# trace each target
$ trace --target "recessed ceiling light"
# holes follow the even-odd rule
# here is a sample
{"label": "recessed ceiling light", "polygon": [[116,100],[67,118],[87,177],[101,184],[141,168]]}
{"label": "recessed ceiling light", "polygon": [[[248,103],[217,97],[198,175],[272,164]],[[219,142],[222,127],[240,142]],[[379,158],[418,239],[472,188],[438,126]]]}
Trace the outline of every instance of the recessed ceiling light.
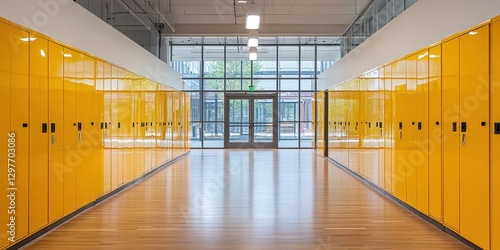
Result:
{"label": "recessed ceiling light", "polygon": [[238,0],[237,3],[242,4],[246,4],[249,2],[246,0]]}

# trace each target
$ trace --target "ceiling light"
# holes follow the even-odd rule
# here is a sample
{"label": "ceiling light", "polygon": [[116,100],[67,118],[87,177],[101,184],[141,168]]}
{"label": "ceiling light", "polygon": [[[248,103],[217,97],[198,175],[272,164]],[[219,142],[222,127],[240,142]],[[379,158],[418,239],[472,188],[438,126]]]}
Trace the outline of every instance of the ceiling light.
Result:
{"label": "ceiling light", "polygon": [[254,4],[250,4],[247,9],[246,12],[246,17],[245,28],[248,29],[259,29],[260,23],[260,9]]}
{"label": "ceiling light", "polygon": [[249,52],[249,60],[253,61],[257,60],[257,48],[255,47],[250,47]]}
{"label": "ceiling light", "polygon": [[246,0],[238,0],[237,3],[240,4],[246,4],[249,2]]}
{"label": "ceiling light", "polygon": [[258,47],[259,43],[258,37],[258,33],[255,30],[251,30],[249,34],[247,46],[250,47]]}

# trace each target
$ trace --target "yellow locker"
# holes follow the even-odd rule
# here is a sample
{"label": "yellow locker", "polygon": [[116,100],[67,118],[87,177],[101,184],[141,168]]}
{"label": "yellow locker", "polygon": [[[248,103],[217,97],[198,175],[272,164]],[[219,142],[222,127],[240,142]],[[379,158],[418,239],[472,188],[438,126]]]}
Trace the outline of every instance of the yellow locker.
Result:
{"label": "yellow locker", "polygon": [[76,210],[76,167],[81,164],[82,158],[77,153],[76,147],[78,139],[78,134],[76,116],[76,96],[77,84],[76,80],[77,72],[77,62],[79,54],[69,49],[64,48],[64,107],[63,115],[64,123],[63,131],[64,131],[63,139],[64,149],[64,172],[63,177],[64,189],[64,215],[67,215]]}
{"label": "yellow locker", "polygon": [[417,103],[417,54],[406,58],[407,66],[407,73],[406,77],[407,81],[406,109],[406,115],[407,123],[403,125],[406,126],[406,135],[407,139],[406,154],[406,167],[407,193],[406,202],[413,207],[417,209],[417,182],[418,160],[416,157],[418,153],[417,148],[417,115],[416,111],[420,108],[414,103]]}
{"label": "yellow locker", "polygon": [[392,194],[392,178],[393,168],[392,161],[393,143],[394,139],[393,134],[393,130],[394,128],[392,119],[393,117],[393,107],[394,93],[392,85],[392,68],[390,65],[386,65],[384,70],[383,79],[384,106],[384,117],[382,127],[384,135],[384,160],[385,164],[384,169],[384,190]]}
{"label": "yellow locker", "polygon": [[384,189],[385,187],[385,179],[384,175],[385,171],[385,152],[384,148],[385,144],[385,136],[384,132],[385,128],[383,126],[385,113],[385,94],[384,90],[385,86],[384,79],[385,69],[383,66],[378,69],[375,87],[377,104],[376,114],[375,118],[376,118],[375,126],[376,124],[375,134],[377,151],[379,160],[377,169],[376,174],[376,179],[378,186]]}
{"label": "yellow locker", "polygon": [[94,151],[94,147],[98,142],[100,132],[93,119],[95,106],[94,105],[95,73],[95,64],[94,59],[84,54],[79,54],[78,73],[77,96],[77,124],[78,136],[77,151],[82,158],[82,162],[77,168],[77,193],[76,204],[77,208],[86,205],[95,199],[95,183],[94,170],[95,166]]}
{"label": "yellow locker", "polygon": [[392,82],[394,91],[394,117],[393,121],[394,127],[394,142],[393,165],[393,177],[392,182],[393,188],[393,194],[399,199],[406,202],[407,192],[407,167],[406,150],[408,137],[407,132],[410,128],[407,122],[407,115],[406,108],[407,102],[406,69],[406,60],[401,60],[394,63],[392,67],[392,74],[393,78]]}
{"label": "yellow locker", "polygon": [[460,176],[459,167],[459,145],[460,141],[459,134],[459,111],[454,108],[459,106],[459,53],[460,43],[458,38],[442,43],[442,88],[443,132],[443,212],[444,225],[458,232],[460,227],[459,192],[460,194],[459,181]]}
{"label": "yellow locker", "polygon": [[[417,107],[416,111],[417,116],[416,123],[416,142],[415,155],[410,160],[415,161],[417,168],[416,167],[417,177],[417,209],[428,216],[429,212],[429,132],[429,54],[429,50],[424,50],[419,53],[417,59]],[[409,109],[411,109],[411,104]]]}
{"label": "yellow locker", "polygon": [[191,141],[191,125],[192,127],[191,118],[191,94],[187,94],[186,92],[185,96],[186,100],[185,107],[186,109],[184,114],[186,121],[186,142],[185,147],[186,145],[186,151],[189,151],[191,147],[190,143]]}
{"label": "yellow locker", "polygon": [[93,113],[94,131],[93,136],[96,136],[94,148],[94,162],[95,160],[94,173],[95,183],[94,196],[98,197],[103,195],[105,191],[104,184],[104,146],[103,142],[104,130],[104,62],[96,59],[96,75],[94,97],[94,115]]}
{"label": "yellow locker", "polygon": [[29,108],[28,104],[29,94],[29,46],[30,38],[28,33],[16,28],[10,28],[8,38],[21,42],[10,44],[11,48],[10,52],[11,64],[11,121],[10,128],[11,132],[15,133],[15,150],[16,154],[15,161],[16,165],[15,180],[17,189],[16,192],[16,239],[20,239],[28,234],[28,216],[29,178],[29,137],[29,126],[37,126],[34,124],[29,125]]}
{"label": "yellow locker", "polygon": [[118,132],[117,128],[118,120],[117,96],[118,76],[118,69],[115,65],[111,65],[111,88],[109,92],[110,104],[109,109],[110,107],[110,119],[108,122],[108,129],[110,141],[109,140],[110,150],[111,182],[111,190],[114,190],[121,185],[121,180],[120,176],[122,175],[121,168],[118,164],[118,153],[119,155],[118,146]]}
{"label": "yellow locker", "polygon": [[120,127],[119,129],[122,135],[122,151],[124,155],[123,159],[124,175],[124,183],[129,182],[134,179],[134,162],[133,143],[131,142],[133,139],[133,128],[132,124],[133,120],[133,88],[132,81],[129,75],[124,77],[123,82],[123,87],[120,91],[119,95],[121,96],[120,101],[121,112],[120,121]]}
{"label": "yellow locker", "polygon": [[29,169],[29,232],[32,233],[37,231],[48,224],[48,170],[48,135],[49,131],[48,114],[48,41],[42,37],[31,34],[30,51],[30,82],[29,95],[30,99],[29,118],[31,126],[29,126],[29,150],[30,154]]}
{"label": "yellow locker", "polygon": [[442,171],[442,140],[443,136],[442,129],[442,106],[441,63],[441,45],[439,45],[429,49],[429,117],[429,197],[429,215],[438,221],[443,222],[443,207],[442,203],[443,195],[443,184],[442,180],[443,176]]}
{"label": "yellow locker", "polygon": [[483,248],[488,248],[490,236],[489,224],[490,220],[489,197],[489,152],[488,148],[489,134],[489,89],[489,24],[470,32],[460,37],[460,127],[460,234]]}
{"label": "yellow locker", "polygon": [[492,78],[490,82],[491,86],[491,100],[490,104],[491,114],[491,123],[490,127],[491,131],[491,148],[490,146],[491,162],[490,176],[491,184],[491,249],[500,249],[500,155],[493,152],[499,152],[500,148],[500,109],[497,107],[500,107],[500,22],[497,17],[491,25],[491,40],[490,44],[491,48],[491,76]]}
{"label": "yellow locker", "polygon": [[429,152],[429,215],[438,221],[442,222],[442,201],[443,197],[442,178],[442,136],[442,101],[441,97],[442,93],[441,80],[441,45],[438,45],[429,49],[429,66],[428,64],[429,74],[429,128],[428,146]]}
{"label": "yellow locker", "polygon": [[112,66],[108,63],[104,63],[103,74],[104,78],[103,85],[104,90],[103,93],[103,120],[104,122],[100,125],[103,129],[103,148],[104,146],[103,155],[103,181],[104,193],[109,193],[112,189],[112,147],[111,142],[113,138],[112,132],[110,124],[112,115]]}
{"label": "yellow locker", "polygon": [[[11,67],[11,47],[8,35],[11,27],[1,22],[0,23],[0,54],[2,55],[0,58],[0,112],[3,118],[0,124],[0,138],[2,142],[8,142],[9,138],[9,133],[11,133],[10,125],[11,113],[11,105],[10,101],[11,97],[10,93],[11,85],[11,77],[10,73]],[[0,190],[2,199],[0,199],[0,207],[4,208],[8,208],[10,201],[4,198],[9,194],[7,191],[8,185],[7,181],[8,175],[8,170],[0,171]],[[0,249],[10,244],[8,238],[12,236],[5,230],[0,230]],[[10,223],[10,218],[9,209],[2,209],[0,212],[0,225],[6,225]],[[1,152],[9,152],[8,143],[0,143],[0,148]],[[8,167],[8,158],[2,156],[0,159],[1,166]]]}
{"label": "yellow locker", "polygon": [[64,160],[63,129],[64,125],[63,114],[64,98],[63,100],[64,90],[64,51],[62,46],[53,42],[49,42],[48,54],[49,66],[49,92],[48,90],[49,120],[50,124],[49,129],[50,134],[49,143],[49,189],[49,209],[48,218],[49,222],[53,222],[61,218],[64,214],[63,208],[64,186],[63,182],[64,172]]}

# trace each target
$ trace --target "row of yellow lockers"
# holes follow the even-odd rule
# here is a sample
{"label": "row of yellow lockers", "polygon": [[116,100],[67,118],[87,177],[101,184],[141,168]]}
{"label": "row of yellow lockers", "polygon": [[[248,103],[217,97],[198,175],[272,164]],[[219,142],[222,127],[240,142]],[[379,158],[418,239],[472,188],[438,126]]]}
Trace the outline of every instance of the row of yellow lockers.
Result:
{"label": "row of yellow lockers", "polygon": [[[456,35],[434,45],[338,85],[325,92],[318,92],[314,98],[319,117],[316,131],[318,139],[316,145],[318,149],[328,147],[328,156],[339,162],[419,211],[429,216],[483,249],[500,249],[500,22],[498,17],[488,22]],[[328,135],[323,135],[324,125],[328,130]]]}
{"label": "row of yellow lockers", "polygon": [[189,149],[188,126],[190,121],[189,98],[186,94],[138,76],[97,58],[63,45],[44,36],[18,27],[4,20],[0,20],[0,111],[2,118],[0,125],[0,151],[5,153],[0,157],[2,169],[0,173],[0,224],[4,225],[0,233],[0,250],[34,233],[104,195],[183,154]]}

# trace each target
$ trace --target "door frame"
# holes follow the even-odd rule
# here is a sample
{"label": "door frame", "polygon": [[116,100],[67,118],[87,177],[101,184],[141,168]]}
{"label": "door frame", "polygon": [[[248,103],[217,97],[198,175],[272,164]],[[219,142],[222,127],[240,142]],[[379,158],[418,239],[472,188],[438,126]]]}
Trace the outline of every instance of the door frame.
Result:
{"label": "door frame", "polygon": [[[257,93],[239,92],[237,93],[225,93],[224,100],[224,144],[224,148],[278,148],[278,99],[276,93]],[[229,99],[249,99],[249,141],[244,143],[232,142],[229,141],[230,137],[229,128]],[[273,99],[273,120],[272,124],[273,132],[273,137],[272,142],[256,143],[254,141],[254,99]]]}

